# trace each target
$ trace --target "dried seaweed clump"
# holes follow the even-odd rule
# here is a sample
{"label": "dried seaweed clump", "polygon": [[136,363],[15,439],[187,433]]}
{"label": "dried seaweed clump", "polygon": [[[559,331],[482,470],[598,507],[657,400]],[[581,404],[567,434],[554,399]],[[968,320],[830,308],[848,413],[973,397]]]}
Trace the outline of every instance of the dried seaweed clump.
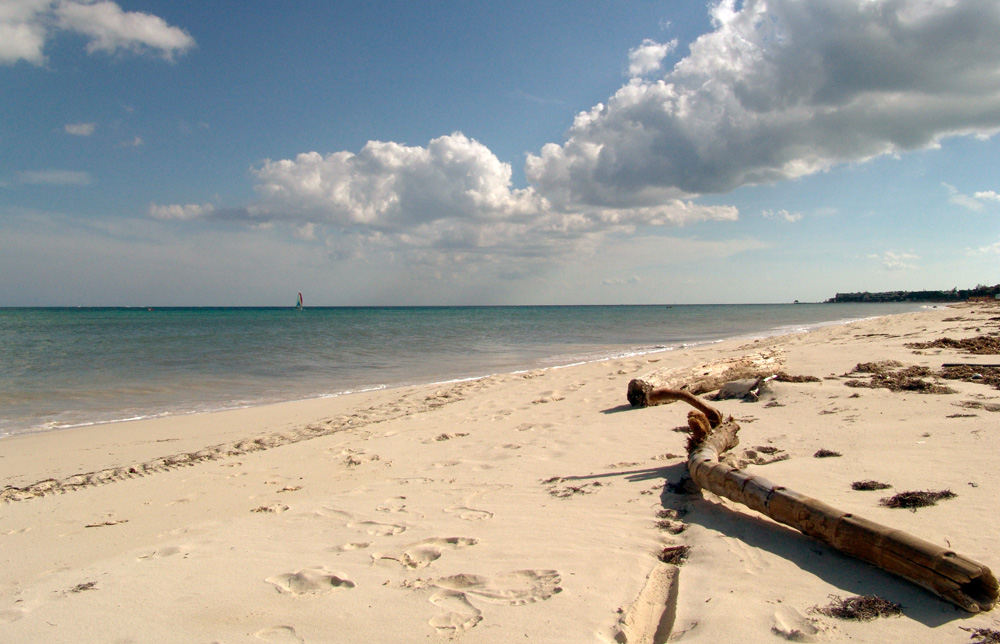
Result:
{"label": "dried seaweed clump", "polygon": [[827,606],[815,609],[815,611],[827,616],[845,620],[870,621],[880,617],[898,616],[902,614],[902,609],[900,605],[874,595],[854,596],[842,599],[836,595],[832,596],[833,602]]}
{"label": "dried seaweed clump", "polygon": [[821,382],[820,378],[814,376],[802,375],[791,375],[783,371],[780,371],[774,375],[774,379],[779,382],[796,383]]}
{"label": "dried seaweed clump", "polygon": [[685,562],[690,552],[690,547],[685,545],[679,546],[668,546],[663,548],[659,556],[661,562],[680,566]]}
{"label": "dried seaweed clump", "polygon": [[890,360],[878,362],[860,363],[850,373],[871,374],[869,382],[854,379],[844,382],[846,386],[858,388],[885,388],[895,392],[908,391],[930,394],[944,394],[957,393],[953,389],[924,380],[922,378],[934,375],[928,367],[914,366],[903,368],[902,363]]}
{"label": "dried seaweed clump", "polygon": [[865,480],[853,482],[851,486],[853,490],[860,491],[870,491],[888,489],[892,487],[890,484],[873,480]]}
{"label": "dried seaweed clump", "polygon": [[841,457],[842,455],[841,453],[823,448],[814,453],[813,457],[818,458]]}
{"label": "dried seaweed clump", "polygon": [[1000,389],[1000,367],[989,366],[956,365],[944,367],[939,374],[941,378],[952,380],[958,380],[988,385]]}
{"label": "dried seaweed clump", "polygon": [[963,631],[964,630],[973,634],[969,638],[976,640],[973,644],[1000,644],[1000,632],[992,629],[960,627]]}
{"label": "dried seaweed clump", "polygon": [[880,504],[886,507],[893,508],[903,508],[910,509],[914,511],[918,508],[936,505],[937,501],[954,498],[958,495],[949,490],[943,490],[939,491],[912,491],[902,492],[891,497],[884,498],[880,500]]}
{"label": "dried seaweed clump", "polygon": [[904,346],[913,349],[944,348],[957,350],[976,355],[993,355],[1000,354],[1000,336],[986,335],[957,340],[946,337],[927,342],[908,343]]}

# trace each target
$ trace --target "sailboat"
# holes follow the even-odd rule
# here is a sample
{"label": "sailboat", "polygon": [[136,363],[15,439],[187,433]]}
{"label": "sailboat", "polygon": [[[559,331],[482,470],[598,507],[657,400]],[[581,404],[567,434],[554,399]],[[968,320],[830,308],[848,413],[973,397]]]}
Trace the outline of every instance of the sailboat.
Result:
{"label": "sailboat", "polygon": [[301,310],[303,309],[303,297],[301,292],[299,292],[298,295],[296,309]]}

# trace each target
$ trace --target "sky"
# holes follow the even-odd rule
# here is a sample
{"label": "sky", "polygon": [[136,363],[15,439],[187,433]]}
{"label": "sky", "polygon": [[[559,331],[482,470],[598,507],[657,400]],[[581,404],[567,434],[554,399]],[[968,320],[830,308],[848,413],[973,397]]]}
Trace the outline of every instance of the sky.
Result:
{"label": "sky", "polygon": [[838,292],[966,288],[1000,282],[1000,3],[995,0],[592,0],[394,2],[302,0],[280,2],[77,0],[0,0],[0,306],[292,305],[301,291],[307,305],[456,305],[746,303],[823,301]]}

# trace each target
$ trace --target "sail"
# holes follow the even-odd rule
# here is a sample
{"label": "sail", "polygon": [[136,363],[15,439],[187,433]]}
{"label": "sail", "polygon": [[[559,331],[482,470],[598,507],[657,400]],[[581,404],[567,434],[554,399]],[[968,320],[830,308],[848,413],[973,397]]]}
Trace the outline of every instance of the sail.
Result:
{"label": "sail", "polygon": [[297,308],[302,308],[303,306],[303,297],[301,292],[299,292],[298,295],[297,304]]}

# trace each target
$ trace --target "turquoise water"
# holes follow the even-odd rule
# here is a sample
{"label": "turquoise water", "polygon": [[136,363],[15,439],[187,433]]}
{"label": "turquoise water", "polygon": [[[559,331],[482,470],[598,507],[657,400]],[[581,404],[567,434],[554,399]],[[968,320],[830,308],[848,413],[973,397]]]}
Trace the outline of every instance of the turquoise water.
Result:
{"label": "turquoise water", "polygon": [[798,305],[742,305],[333,308],[46,308],[0,309],[0,435],[164,415],[206,411],[355,392],[377,388],[451,380],[656,351],[739,336],[757,336],[804,329],[820,324],[919,310],[915,304],[806,304]]}

